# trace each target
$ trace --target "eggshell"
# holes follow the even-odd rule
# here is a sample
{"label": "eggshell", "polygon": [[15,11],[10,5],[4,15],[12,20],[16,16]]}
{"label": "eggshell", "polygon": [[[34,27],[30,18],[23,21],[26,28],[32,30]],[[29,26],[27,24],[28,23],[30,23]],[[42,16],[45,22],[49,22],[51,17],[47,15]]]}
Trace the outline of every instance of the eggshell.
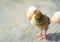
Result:
{"label": "eggshell", "polygon": [[56,12],[55,12],[52,17],[52,22],[56,23],[60,23],[60,11]]}
{"label": "eggshell", "polygon": [[27,11],[27,18],[30,20],[32,17],[35,10],[38,10],[35,6],[31,6]]}

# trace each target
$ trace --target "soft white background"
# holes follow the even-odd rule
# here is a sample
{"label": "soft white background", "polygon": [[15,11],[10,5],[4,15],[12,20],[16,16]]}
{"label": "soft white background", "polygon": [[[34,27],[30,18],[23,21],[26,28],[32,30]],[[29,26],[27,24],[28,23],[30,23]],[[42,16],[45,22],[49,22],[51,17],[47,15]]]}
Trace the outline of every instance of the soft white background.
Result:
{"label": "soft white background", "polygon": [[[60,9],[60,0],[0,0],[0,42],[32,42],[33,35],[34,36],[38,31],[35,27],[31,27],[28,25],[30,25],[30,21],[29,23],[26,16],[26,13],[28,9],[31,5],[35,5],[36,6],[44,13],[48,16],[50,17],[50,20],[54,12],[59,11]],[[51,23],[47,32],[47,39],[45,40],[40,40],[35,38],[34,41],[35,42],[41,42],[39,41],[44,42],[60,42],[60,24],[55,24],[51,22]],[[27,36],[24,35],[26,35],[24,31],[28,28],[30,27],[31,29],[32,28]],[[29,27],[28,27],[28,26],[29,26]]]}

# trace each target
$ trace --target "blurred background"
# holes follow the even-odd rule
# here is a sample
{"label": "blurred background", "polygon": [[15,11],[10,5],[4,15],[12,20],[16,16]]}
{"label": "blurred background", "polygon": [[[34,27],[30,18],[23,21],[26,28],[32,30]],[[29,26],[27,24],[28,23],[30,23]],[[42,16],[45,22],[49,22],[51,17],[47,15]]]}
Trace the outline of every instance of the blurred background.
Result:
{"label": "blurred background", "polygon": [[[60,11],[60,0],[0,0],[0,42],[32,42],[32,38],[33,38],[36,33],[37,35],[38,30],[36,28],[32,26],[33,27],[30,26],[30,22],[27,20],[26,13],[28,9],[31,5],[35,5],[37,7],[44,13],[48,16],[50,17],[50,20],[54,12],[55,13],[56,11]],[[47,32],[47,39],[45,40],[40,40],[36,38],[35,37],[34,42],[60,42],[60,24],[55,24],[51,22],[51,23]],[[25,30],[29,28],[31,28],[32,28],[29,33],[27,36]],[[25,35],[26,35],[26,36],[25,37]]]}

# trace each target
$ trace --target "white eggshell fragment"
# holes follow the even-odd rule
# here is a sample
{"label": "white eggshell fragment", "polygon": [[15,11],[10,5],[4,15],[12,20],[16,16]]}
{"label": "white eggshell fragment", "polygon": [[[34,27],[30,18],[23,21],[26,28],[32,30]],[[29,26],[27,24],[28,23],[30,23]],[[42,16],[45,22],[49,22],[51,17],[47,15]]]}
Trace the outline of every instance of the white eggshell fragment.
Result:
{"label": "white eggshell fragment", "polygon": [[55,12],[52,17],[52,22],[56,23],[60,23],[60,11],[56,12]]}
{"label": "white eggshell fragment", "polygon": [[30,21],[32,17],[35,10],[39,10],[34,6],[31,6],[27,11],[27,17]]}

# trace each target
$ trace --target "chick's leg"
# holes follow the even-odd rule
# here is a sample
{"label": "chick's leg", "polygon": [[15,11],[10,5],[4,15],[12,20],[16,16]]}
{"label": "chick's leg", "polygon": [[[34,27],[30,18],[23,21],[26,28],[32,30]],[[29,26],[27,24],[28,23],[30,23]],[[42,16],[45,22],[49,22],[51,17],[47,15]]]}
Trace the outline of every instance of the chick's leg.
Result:
{"label": "chick's leg", "polygon": [[35,37],[38,38],[42,39],[42,30],[40,30],[40,33],[36,34]]}
{"label": "chick's leg", "polygon": [[44,38],[42,39],[46,39],[46,31],[44,31],[44,33],[42,37]]}
{"label": "chick's leg", "polygon": [[46,39],[46,34],[48,27],[46,27],[44,31],[43,38]]}

